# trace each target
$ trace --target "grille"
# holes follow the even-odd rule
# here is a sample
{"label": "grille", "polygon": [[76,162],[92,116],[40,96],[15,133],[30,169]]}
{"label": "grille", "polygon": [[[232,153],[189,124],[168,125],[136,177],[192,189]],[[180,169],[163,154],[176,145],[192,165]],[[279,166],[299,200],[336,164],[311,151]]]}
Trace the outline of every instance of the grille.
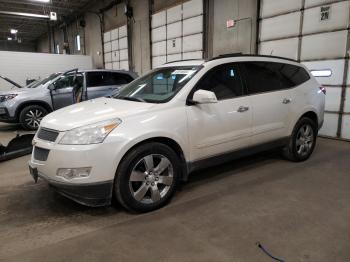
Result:
{"label": "grille", "polygon": [[50,150],[37,147],[35,147],[34,150],[34,159],[40,161],[46,161],[48,157]]}
{"label": "grille", "polygon": [[42,128],[41,128],[38,133],[38,138],[44,140],[52,142],[55,142],[59,134],[59,132]]}

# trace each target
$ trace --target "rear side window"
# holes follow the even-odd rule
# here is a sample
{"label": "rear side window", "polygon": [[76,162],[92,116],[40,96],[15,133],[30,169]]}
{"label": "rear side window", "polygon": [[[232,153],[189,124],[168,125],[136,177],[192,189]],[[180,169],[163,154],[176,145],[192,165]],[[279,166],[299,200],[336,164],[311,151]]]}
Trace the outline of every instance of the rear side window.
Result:
{"label": "rear side window", "polygon": [[242,83],[237,64],[230,63],[232,64],[226,64],[218,66],[214,68],[207,72],[204,76],[198,83],[196,87],[196,91],[200,89],[209,91],[214,92],[218,100],[222,100],[237,97],[243,95],[243,87]]}
{"label": "rear side window", "polygon": [[88,72],[87,75],[87,87],[109,86],[112,85],[123,85],[127,84],[133,80],[134,79],[130,76],[125,74],[120,73],[108,72]]}
{"label": "rear side window", "polygon": [[310,79],[309,75],[304,68],[298,66],[287,64],[282,63],[266,62],[245,62],[246,76],[248,86],[248,90],[249,94],[253,94],[267,92],[275,91],[292,88],[305,82]]}

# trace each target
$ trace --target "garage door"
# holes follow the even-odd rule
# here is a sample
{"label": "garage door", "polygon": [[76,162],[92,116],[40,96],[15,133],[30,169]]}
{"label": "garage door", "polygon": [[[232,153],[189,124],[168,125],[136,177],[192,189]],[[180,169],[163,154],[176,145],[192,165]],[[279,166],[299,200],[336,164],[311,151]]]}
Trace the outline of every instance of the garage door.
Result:
{"label": "garage door", "polygon": [[177,60],[188,59],[201,59],[203,56],[203,0],[192,0],[157,13],[152,15],[151,29],[152,49],[152,68],[156,67],[165,63]]}
{"label": "garage door", "polygon": [[262,0],[260,18],[259,49],[259,54],[281,56],[291,58],[302,62],[311,70],[317,70],[318,74],[327,76],[317,77],[318,81],[327,88],[325,122],[323,127],[320,131],[321,135],[346,139],[350,139],[350,77],[348,64],[347,53],[349,42],[349,34],[347,29],[349,25],[349,19],[350,1],[324,0]]}
{"label": "garage door", "polygon": [[105,67],[106,69],[121,70],[129,70],[128,47],[127,26],[125,25],[120,27],[104,33],[104,55]]}

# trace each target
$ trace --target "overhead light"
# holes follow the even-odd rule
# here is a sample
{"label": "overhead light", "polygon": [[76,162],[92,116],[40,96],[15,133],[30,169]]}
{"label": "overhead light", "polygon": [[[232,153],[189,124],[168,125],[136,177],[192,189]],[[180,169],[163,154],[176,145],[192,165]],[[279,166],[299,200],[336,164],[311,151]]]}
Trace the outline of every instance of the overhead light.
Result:
{"label": "overhead light", "polygon": [[16,29],[12,29],[10,30],[11,34],[17,34],[18,30]]}
{"label": "overhead light", "polygon": [[12,41],[12,37],[8,37],[7,39],[8,41]]}
{"label": "overhead light", "polygon": [[49,3],[51,1],[49,0],[31,0],[35,2]]}
{"label": "overhead light", "polygon": [[21,16],[37,18],[48,19],[51,17],[49,15],[45,15],[29,13],[16,12],[6,11],[0,11],[0,14],[8,15]]}

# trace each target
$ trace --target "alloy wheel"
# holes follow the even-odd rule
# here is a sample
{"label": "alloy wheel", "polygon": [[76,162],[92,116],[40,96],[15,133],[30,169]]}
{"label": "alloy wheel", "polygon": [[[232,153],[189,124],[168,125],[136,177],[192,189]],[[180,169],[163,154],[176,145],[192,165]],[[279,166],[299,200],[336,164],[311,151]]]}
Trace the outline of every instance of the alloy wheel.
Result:
{"label": "alloy wheel", "polygon": [[37,109],[34,109],[30,110],[26,113],[24,121],[25,121],[26,125],[34,129],[36,129],[39,127],[40,123],[44,116],[44,114],[41,110]]}
{"label": "alloy wheel", "polygon": [[305,124],[301,126],[297,134],[296,141],[296,149],[297,153],[301,156],[303,156],[307,155],[311,151],[315,140],[313,128],[309,124]]}
{"label": "alloy wheel", "polygon": [[136,200],[144,204],[152,204],[158,202],[167,195],[173,183],[174,179],[174,172],[173,167],[169,159],[163,155],[157,154],[152,154],[144,157],[133,167],[130,177],[129,181],[129,185],[130,191],[135,199]]}

